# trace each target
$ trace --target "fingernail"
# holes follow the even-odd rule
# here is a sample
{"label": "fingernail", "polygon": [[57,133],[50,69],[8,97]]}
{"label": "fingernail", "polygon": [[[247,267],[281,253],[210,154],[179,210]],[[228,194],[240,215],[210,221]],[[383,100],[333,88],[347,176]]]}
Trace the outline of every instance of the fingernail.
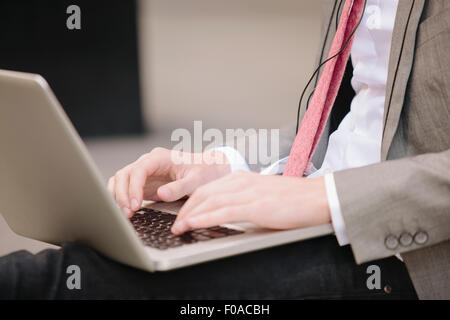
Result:
{"label": "fingernail", "polygon": [[122,210],[126,215],[127,217],[131,215],[131,210],[127,207],[123,207]]}
{"label": "fingernail", "polygon": [[167,188],[161,187],[159,190],[160,194],[160,196],[161,194],[164,199],[170,199],[171,195],[171,193],[169,189]]}
{"label": "fingernail", "polygon": [[172,232],[174,233],[178,233],[182,231],[185,225],[183,221],[177,221],[177,223],[176,221],[172,227]]}
{"label": "fingernail", "polygon": [[133,210],[138,210],[139,208],[139,204],[137,200],[136,199],[132,199],[131,204]]}

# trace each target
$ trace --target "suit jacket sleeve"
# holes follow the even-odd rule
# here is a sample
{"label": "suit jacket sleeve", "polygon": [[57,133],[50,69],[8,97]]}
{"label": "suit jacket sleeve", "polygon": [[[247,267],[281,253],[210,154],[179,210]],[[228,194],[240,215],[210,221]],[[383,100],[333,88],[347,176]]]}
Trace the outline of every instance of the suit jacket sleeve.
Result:
{"label": "suit jacket sleeve", "polygon": [[[335,181],[348,236],[357,262],[361,263],[433,245],[450,239],[450,150],[437,153],[425,154],[408,158],[383,162],[373,165],[358,168],[335,172]],[[403,246],[399,243],[398,247],[390,250],[385,243],[387,236],[394,236],[397,240],[404,234],[409,234],[413,236],[419,232],[424,232],[429,237],[425,243],[419,244],[414,241],[409,245]]]}

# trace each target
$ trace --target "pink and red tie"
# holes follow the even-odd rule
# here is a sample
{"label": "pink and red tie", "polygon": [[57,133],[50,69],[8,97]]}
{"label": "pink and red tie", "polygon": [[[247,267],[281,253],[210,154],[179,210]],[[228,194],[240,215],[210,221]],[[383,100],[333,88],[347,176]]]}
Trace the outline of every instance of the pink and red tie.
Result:
{"label": "pink and red tie", "polygon": [[332,57],[342,49],[348,39],[349,41],[346,47],[338,56],[326,63],[322,74],[320,78],[309,106],[300,125],[298,132],[291,149],[289,158],[285,169],[283,175],[288,176],[296,176],[301,177],[309,169],[312,156],[327,122],[330,113],[340,87],[353,42],[353,36],[349,39],[352,33],[356,27],[363,13],[364,4],[364,0],[346,0],[342,12],[338,27],[328,57]]}

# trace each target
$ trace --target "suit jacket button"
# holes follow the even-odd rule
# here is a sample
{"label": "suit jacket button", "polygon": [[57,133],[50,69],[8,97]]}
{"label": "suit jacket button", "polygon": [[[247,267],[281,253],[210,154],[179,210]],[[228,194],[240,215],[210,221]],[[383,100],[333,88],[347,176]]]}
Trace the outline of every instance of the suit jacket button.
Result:
{"label": "suit jacket button", "polygon": [[399,241],[401,245],[407,247],[405,246],[410,246],[413,242],[413,238],[411,234],[406,232],[400,236],[400,237]]}
{"label": "suit jacket button", "polygon": [[417,244],[421,245],[425,244],[428,240],[428,234],[424,231],[418,231],[414,236],[414,242]]}
{"label": "suit jacket button", "polygon": [[393,250],[397,248],[399,244],[398,238],[393,235],[388,235],[385,239],[385,245],[387,249]]}

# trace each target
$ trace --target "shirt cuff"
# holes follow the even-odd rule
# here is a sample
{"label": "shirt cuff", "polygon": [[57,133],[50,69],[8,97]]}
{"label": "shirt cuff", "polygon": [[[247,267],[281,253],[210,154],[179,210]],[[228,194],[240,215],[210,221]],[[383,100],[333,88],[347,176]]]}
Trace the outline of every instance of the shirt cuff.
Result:
{"label": "shirt cuff", "polygon": [[326,192],[330,210],[332,223],[335,233],[338,242],[340,246],[348,245],[350,242],[347,236],[346,231],[345,225],[338,197],[333,173],[327,173],[324,177]]}
{"label": "shirt cuff", "polygon": [[263,169],[260,173],[263,175],[275,175],[283,173],[284,170],[288,159],[288,157],[286,157],[281,159],[269,166]]}
{"label": "shirt cuff", "polygon": [[244,157],[235,149],[231,147],[227,146],[225,146],[221,147],[214,148],[211,150],[219,151],[223,153],[226,157],[230,165],[230,170],[231,172],[240,171],[250,171],[250,169]]}

